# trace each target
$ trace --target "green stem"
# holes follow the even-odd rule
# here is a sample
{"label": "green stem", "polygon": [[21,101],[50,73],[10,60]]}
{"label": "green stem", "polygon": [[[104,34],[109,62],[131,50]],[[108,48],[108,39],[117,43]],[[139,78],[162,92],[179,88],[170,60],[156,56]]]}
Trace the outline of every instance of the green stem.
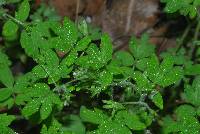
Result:
{"label": "green stem", "polygon": [[25,23],[24,23],[10,15],[6,13],[4,13],[3,16],[10,19],[16,23],[23,26],[24,28],[26,26]]}
{"label": "green stem", "polygon": [[151,109],[148,104],[144,102],[139,101],[137,102],[125,102],[121,104],[128,105],[140,105],[146,107],[152,114],[154,110]]}
{"label": "green stem", "polygon": [[178,45],[176,51],[177,52],[178,52],[182,45],[189,32],[191,28],[191,24],[189,24],[186,28],[180,40],[179,39]]}
{"label": "green stem", "polygon": [[[198,22],[196,27],[195,30],[193,41],[197,41],[198,39],[200,28],[200,17],[198,17]],[[194,43],[193,43],[191,47],[190,56],[192,59],[192,56],[195,50],[196,46]]]}

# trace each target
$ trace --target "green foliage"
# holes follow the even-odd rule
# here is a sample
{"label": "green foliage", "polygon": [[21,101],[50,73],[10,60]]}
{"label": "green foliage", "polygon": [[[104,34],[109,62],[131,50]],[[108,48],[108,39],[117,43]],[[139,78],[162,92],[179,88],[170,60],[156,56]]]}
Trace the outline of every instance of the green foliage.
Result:
{"label": "green foliage", "polygon": [[[14,4],[17,8],[13,18],[4,8],[0,8],[0,17],[3,18],[2,35],[5,44],[9,44],[10,41],[14,41],[21,45],[23,55],[33,63],[31,67],[20,74],[15,75],[11,61],[15,64],[12,55],[9,59],[10,53],[10,49],[4,47],[0,52],[0,112],[0,133],[15,133],[15,128],[11,125],[26,120],[30,126],[25,126],[25,130],[36,128],[40,128],[40,134],[104,134],[119,134],[148,133],[154,130],[152,127],[159,126],[158,133],[168,134],[171,133],[196,134],[200,133],[200,125],[199,121],[200,111],[200,86],[200,76],[199,55],[192,52],[193,48],[189,46],[185,47],[180,45],[178,48],[156,55],[155,46],[149,43],[149,38],[147,34],[143,34],[140,39],[133,36],[130,41],[129,46],[129,51],[114,51],[111,39],[107,34],[101,33],[99,29],[91,26],[83,19],[79,20],[77,25],[65,16],[62,23],[57,15],[50,9],[42,4],[35,13],[30,12],[32,8],[28,0],[12,0],[0,2],[0,5]],[[165,11],[169,13],[173,13],[178,11],[185,16],[189,14],[192,18],[196,16],[199,4],[199,0],[191,0],[187,1],[179,0],[161,0],[166,4]],[[167,113],[170,107],[168,103],[173,103],[171,113]],[[182,104],[176,104],[175,99]],[[9,128],[10,124],[13,129]]]}
{"label": "green foliage", "polygon": [[93,123],[94,124],[98,124],[98,129],[88,133],[99,133],[97,134],[105,133],[107,134],[114,133],[118,134],[123,133],[131,134],[131,130],[128,129],[137,130],[142,130],[146,128],[146,125],[140,118],[137,114],[127,112],[126,110],[118,111],[115,116],[116,117],[110,118],[109,117],[109,116],[105,114],[100,110],[99,109],[95,109],[94,111],[88,109],[84,107],[81,107],[80,111],[80,115],[81,119],[85,122]]}
{"label": "green foliage", "polygon": [[168,13],[173,13],[179,11],[180,13],[181,14],[185,16],[188,15],[192,18],[196,17],[198,13],[198,9],[200,5],[200,1],[198,0],[161,0],[161,2],[166,3],[166,6],[164,10]]}
{"label": "green foliage", "polygon": [[13,122],[11,121],[15,120],[15,116],[14,115],[0,114],[0,131],[1,133],[10,134],[14,134],[14,132],[11,128],[7,127]]}

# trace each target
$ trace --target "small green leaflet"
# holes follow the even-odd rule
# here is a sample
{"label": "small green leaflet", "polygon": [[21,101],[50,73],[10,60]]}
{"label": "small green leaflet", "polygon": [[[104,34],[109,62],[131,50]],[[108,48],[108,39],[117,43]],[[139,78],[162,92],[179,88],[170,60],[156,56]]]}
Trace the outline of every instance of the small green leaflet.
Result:
{"label": "small green leaflet", "polygon": [[43,124],[42,128],[41,129],[40,134],[74,134],[72,133],[67,131],[63,131],[62,125],[54,118],[53,118],[51,122],[47,125]]}
{"label": "small green leaflet", "polygon": [[110,72],[106,71],[104,71],[100,73],[98,81],[99,81],[102,87],[105,87],[112,83],[113,77],[113,76]]}
{"label": "small green leaflet", "polygon": [[118,60],[121,64],[121,65],[126,66],[132,66],[134,63],[134,59],[131,54],[125,51],[119,51],[114,54],[114,55],[117,61]]}
{"label": "small green leaflet", "polygon": [[108,35],[103,35],[101,39],[100,50],[99,49],[96,44],[90,44],[90,45],[86,51],[87,55],[83,56],[82,56],[77,60],[76,64],[80,65],[80,66],[88,68],[89,67],[90,67],[97,70],[98,69],[99,69],[106,65],[108,61],[110,61],[112,58],[112,51],[113,53],[111,41]]}
{"label": "small green leaflet", "polygon": [[7,21],[6,21],[3,27],[2,34],[3,36],[8,37],[16,36],[18,29],[18,25],[14,22],[10,20],[9,20]]}
{"label": "small green leaflet", "polygon": [[152,100],[152,101],[158,108],[163,109],[163,100],[162,95],[158,92],[154,93],[154,91],[150,99]]}
{"label": "small green leaflet", "polygon": [[135,114],[133,113],[129,113],[125,110],[124,110],[117,112],[117,113],[115,117],[116,122],[119,122],[119,124],[123,124],[128,126],[130,129],[135,130],[142,130],[146,128],[146,124],[142,122],[140,118]]}
{"label": "small green leaflet", "polygon": [[148,42],[149,40],[149,39],[148,35],[144,34],[144,36],[143,34],[140,40],[135,37],[132,37],[129,45],[129,48],[132,54],[135,58],[135,59],[139,59],[151,56],[155,49],[155,46],[154,46]]}
{"label": "small green leaflet", "polygon": [[[94,134],[93,133],[101,134],[104,133],[109,134],[113,133],[118,134],[131,134],[131,131],[128,129],[137,130],[142,130],[146,128],[146,124],[141,121],[140,118],[140,117],[133,113],[128,113],[128,111],[124,110],[119,111],[116,115],[115,115],[113,120],[110,118],[100,110],[99,109],[95,109],[94,111],[88,109],[84,107],[81,107],[80,114],[80,116],[83,121],[95,124],[99,124],[98,129],[95,130],[88,133]],[[111,107],[109,105],[109,108],[114,108],[116,110],[120,110],[118,107],[117,109],[111,106]]]}
{"label": "small green leaflet", "polygon": [[11,87],[9,88],[13,87],[14,81],[14,79],[11,71],[9,67],[8,66],[4,66],[0,65],[0,82],[6,86],[7,87]]}
{"label": "small green leaflet", "polygon": [[15,120],[15,116],[11,115],[4,114],[0,114],[0,126],[5,126],[5,127],[10,125],[13,120]]}
{"label": "small green leaflet", "polygon": [[69,122],[69,124],[62,129],[65,131],[70,132],[74,134],[85,134],[86,133],[86,129],[79,116],[75,115],[71,114],[73,115],[66,116],[65,119],[66,117],[66,122]]}
{"label": "small green leaflet", "polygon": [[200,132],[200,124],[197,118],[195,117],[196,115],[195,109],[192,106],[188,105],[182,105],[178,107],[175,112],[177,116],[175,117],[177,118],[176,121],[175,121],[170,118],[169,117],[165,118],[164,123],[164,128],[163,128],[166,134],[174,132],[179,132],[183,134],[199,134]]}
{"label": "small green leaflet", "polygon": [[92,123],[97,124],[101,124],[105,122],[107,119],[108,121],[108,117],[107,115],[103,113],[104,112],[98,109],[93,110],[95,111],[90,110],[83,106],[82,106],[80,110],[80,116],[83,121]]}
{"label": "small green leaflet", "polygon": [[52,99],[51,96],[50,97],[46,97],[42,102],[42,104],[40,110],[41,119],[44,120],[45,119],[51,114],[53,105],[52,103]]}
{"label": "small green leaflet", "polygon": [[22,110],[22,115],[26,117],[27,118],[32,115],[38,111],[39,111],[39,110],[41,103],[41,98],[36,98],[38,99],[31,100]]}
{"label": "small green leaflet", "polygon": [[75,48],[77,51],[81,51],[85,50],[88,46],[90,44],[91,40],[89,36],[87,36],[81,39],[81,40],[77,42],[77,44]]}
{"label": "small green leaflet", "polygon": [[174,13],[178,11],[181,12],[179,13],[185,16],[189,15],[191,19],[192,18],[193,18],[197,16],[197,8],[200,4],[200,1],[198,0],[161,0],[161,2],[166,3],[165,12],[170,13]]}
{"label": "small green leaflet", "polygon": [[0,91],[0,102],[1,102],[7,99],[11,96],[13,92],[11,88],[1,88]]}
{"label": "small green leaflet", "polygon": [[87,133],[89,134],[132,134],[132,133],[125,125],[121,125],[120,123],[112,121],[105,121],[105,122],[99,125],[97,130],[90,132]]}
{"label": "small green leaflet", "polygon": [[146,72],[149,79],[156,84],[160,85],[164,87],[168,86],[176,82],[182,78],[183,72],[181,68],[182,67],[175,67],[173,66],[174,64],[173,58],[171,56],[165,57],[160,65],[159,66],[159,62],[156,56],[154,54],[150,59],[148,63]]}
{"label": "small green leaflet", "polygon": [[0,50],[0,65],[10,66],[11,65],[11,61],[9,59],[7,55]]}
{"label": "small green leaflet", "polygon": [[28,101],[28,102],[22,110],[22,115],[23,115],[27,118],[28,118],[35,113],[40,111],[40,115],[42,120],[46,119],[51,113],[54,106],[61,107],[62,107],[62,103],[57,95],[52,92],[46,84],[42,83],[36,83],[35,86],[29,89],[25,90],[26,92],[23,93],[18,95],[16,99],[16,103],[19,105],[24,105],[23,101]]}
{"label": "small green leaflet", "polygon": [[30,10],[30,6],[28,0],[23,0],[23,1],[19,7],[18,11],[15,13],[15,18],[19,20],[20,21],[24,21],[28,18]]}
{"label": "small green leaflet", "polygon": [[15,134],[15,133],[12,129],[8,127],[12,122],[13,121],[15,120],[15,116],[14,115],[0,114],[0,133],[3,134]]}
{"label": "small green leaflet", "polygon": [[136,80],[136,83],[140,91],[148,91],[152,90],[154,85],[149,81],[145,74],[140,73],[142,72],[136,71],[134,72],[134,76],[132,77],[135,82]]}
{"label": "small green leaflet", "polygon": [[6,86],[7,87],[11,87],[9,88],[13,87],[14,82],[14,78],[11,71],[9,67],[11,63],[8,59],[8,58],[4,53],[0,51],[0,82]]}
{"label": "small green leaflet", "polygon": [[195,65],[190,65],[185,67],[184,72],[185,75],[200,75],[200,64],[193,64]]}
{"label": "small green leaflet", "polygon": [[192,104],[196,106],[200,106],[200,100],[199,102],[200,98],[200,76],[197,76],[194,80],[192,84],[192,86],[188,85],[185,86],[184,93],[186,97],[186,100]]}

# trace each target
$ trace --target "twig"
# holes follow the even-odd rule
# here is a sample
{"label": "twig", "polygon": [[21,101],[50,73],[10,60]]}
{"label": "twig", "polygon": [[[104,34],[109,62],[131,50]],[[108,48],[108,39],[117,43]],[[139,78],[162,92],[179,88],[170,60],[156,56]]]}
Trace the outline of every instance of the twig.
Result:
{"label": "twig", "polygon": [[[200,28],[200,17],[198,17],[197,21],[198,19],[198,21],[197,25],[195,29],[195,33],[194,36],[193,41],[197,41],[198,39]],[[190,56],[192,59],[192,56],[195,50],[196,46],[194,43],[193,43],[191,47]]]}
{"label": "twig", "polygon": [[191,28],[191,24],[189,24],[186,28],[180,40],[179,39],[178,45],[176,51],[177,52],[178,52],[182,45],[189,32]]}
{"label": "twig", "polygon": [[12,20],[16,23],[25,27],[25,23],[24,23],[10,15],[6,13],[5,14],[4,12],[3,17],[6,17]]}
{"label": "twig", "polygon": [[153,111],[149,106],[148,104],[144,102],[139,101],[137,102],[125,102],[121,104],[128,105],[140,105],[146,107],[150,112],[154,112]]}
{"label": "twig", "polygon": [[132,14],[135,2],[135,0],[130,0],[130,1],[127,12],[127,18],[125,30],[125,34],[127,34],[129,31],[131,23]]}
{"label": "twig", "polygon": [[75,0],[77,1],[76,8],[76,13],[75,20],[76,26],[78,21],[78,16],[80,4],[80,0]]}

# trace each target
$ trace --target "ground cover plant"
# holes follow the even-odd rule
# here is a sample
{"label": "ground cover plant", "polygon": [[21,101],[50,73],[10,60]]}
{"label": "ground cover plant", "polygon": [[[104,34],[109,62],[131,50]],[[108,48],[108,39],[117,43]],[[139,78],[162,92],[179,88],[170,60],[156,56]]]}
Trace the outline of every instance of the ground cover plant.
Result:
{"label": "ground cover plant", "polygon": [[[24,0],[0,0],[0,20],[2,41],[0,46],[0,134],[28,133],[55,134],[135,134],[152,134],[156,133],[169,134],[200,134],[200,128],[199,118],[200,114],[200,62],[199,35],[200,25],[198,8],[200,4],[200,0],[160,0],[165,6],[164,11],[169,14],[174,15],[184,15],[188,20],[188,27],[186,27],[181,37],[177,37],[177,46],[159,54],[156,53],[155,46],[149,43],[149,39],[148,34],[143,34],[140,38],[132,37],[129,43],[129,51],[114,51],[111,39],[108,34],[103,33],[87,24],[83,18],[76,24],[66,17],[62,20],[49,8],[44,5],[40,8],[32,12],[31,7],[32,1]],[[16,60],[26,64],[32,63],[26,68],[23,73],[17,74],[13,73],[12,65]],[[9,11],[9,4],[16,7],[14,11]]]}

